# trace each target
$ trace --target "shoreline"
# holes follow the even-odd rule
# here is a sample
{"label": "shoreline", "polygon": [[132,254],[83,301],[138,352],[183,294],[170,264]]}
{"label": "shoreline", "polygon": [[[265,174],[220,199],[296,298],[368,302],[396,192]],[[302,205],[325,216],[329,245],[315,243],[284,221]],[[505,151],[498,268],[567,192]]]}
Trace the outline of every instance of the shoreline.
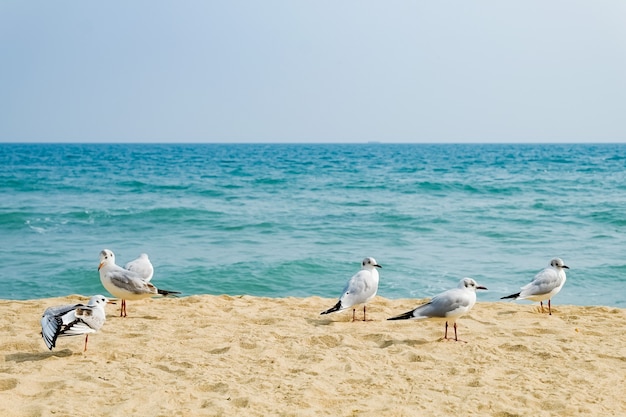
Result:
{"label": "shoreline", "polygon": [[553,305],[553,316],[538,313],[539,303],[517,302],[478,302],[469,314],[458,319],[459,342],[443,340],[444,323],[435,321],[386,321],[393,315],[410,310],[426,300],[375,298],[367,307],[369,322],[351,322],[352,312],[348,310],[324,316],[318,314],[335,303],[335,298],[307,297],[270,298],[247,296],[205,295],[128,301],[128,318],[119,318],[119,304],[107,306],[107,321],[99,332],[89,336],[88,352],[83,352],[84,336],[59,338],[56,350],[48,351],[40,335],[39,318],[47,306],[85,302],[89,297],[74,295],[22,301],[0,300],[0,327],[3,331],[0,394],[12,398],[0,404],[1,413],[8,416],[65,415],[92,412],[101,415],[304,415],[363,416],[462,415],[488,416],[559,415],[626,415],[626,399],[623,395],[623,379],[626,374],[626,349],[619,335],[626,326],[626,310],[618,307]]}

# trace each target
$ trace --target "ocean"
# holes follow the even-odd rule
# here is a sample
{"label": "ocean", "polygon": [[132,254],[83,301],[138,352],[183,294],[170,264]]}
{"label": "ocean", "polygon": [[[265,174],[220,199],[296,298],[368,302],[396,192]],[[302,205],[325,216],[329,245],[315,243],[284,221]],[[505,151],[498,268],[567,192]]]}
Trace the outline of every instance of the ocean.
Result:
{"label": "ocean", "polygon": [[0,298],[22,300],[78,294],[107,294],[98,277],[99,252],[105,248],[113,250],[121,266],[145,251],[156,268],[152,282],[161,289],[183,291],[183,295],[206,294],[254,295],[268,297],[338,297],[346,281],[359,269],[362,258],[372,255],[382,266],[378,295],[389,298],[424,298],[453,287],[464,277],[472,277],[490,290],[478,294],[478,301],[497,301],[525,284],[554,257],[561,257],[570,268],[564,289],[553,299],[553,304],[626,306],[626,144],[391,144],[365,143],[361,144],[0,144]]}

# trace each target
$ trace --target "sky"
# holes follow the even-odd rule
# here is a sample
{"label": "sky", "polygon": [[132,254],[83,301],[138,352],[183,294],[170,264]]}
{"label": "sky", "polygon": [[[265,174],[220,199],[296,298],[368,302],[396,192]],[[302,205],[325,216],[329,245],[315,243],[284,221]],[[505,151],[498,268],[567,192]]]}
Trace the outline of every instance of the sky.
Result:
{"label": "sky", "polygon": [[226,0],[123,0],[96,1],[0,0],[0,142],[239,142],[308,143],[380,141],[393,143],[626,142],[626,2],[622,0],[425,1],[417,0]]}

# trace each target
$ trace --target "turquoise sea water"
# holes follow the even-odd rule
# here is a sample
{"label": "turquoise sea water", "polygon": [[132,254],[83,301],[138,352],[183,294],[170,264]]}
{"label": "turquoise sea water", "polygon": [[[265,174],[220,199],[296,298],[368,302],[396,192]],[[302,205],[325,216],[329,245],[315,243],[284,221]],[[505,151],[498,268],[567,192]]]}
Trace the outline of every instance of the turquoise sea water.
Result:
{"label": "turquoise sea water", "polygon": [[423,298],[455,286],[459,279],[468,275],[489,288],[478,300],[495,301],[526,283],[555,256],[561,257],[570,268],[567,283],[553,304],[626,306],[626,145],[444,145],[334,144],[289,145],[269,144],[210,145],[68,144],[0,144],[0,298],[27,299],[66,295],[106,293],[100,283],[97,268],[99,251],[105,247],[115,251],[119,265],[147,251],[155,267],[153,282],[159,287],[191,294],[245,294],[274,297],[316,295],[336,298],[349,277],[359,269],[362,257],[373,256],[382,265],[379,295],[391,298]]}

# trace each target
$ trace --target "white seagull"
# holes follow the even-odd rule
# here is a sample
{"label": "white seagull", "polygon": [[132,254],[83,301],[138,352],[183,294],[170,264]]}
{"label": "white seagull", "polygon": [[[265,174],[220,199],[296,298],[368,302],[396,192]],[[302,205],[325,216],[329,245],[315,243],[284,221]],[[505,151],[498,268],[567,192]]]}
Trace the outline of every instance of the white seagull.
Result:
{"label": "white seagull", "polygon": [[452,322],[454,328],[455,336],[454,340],[458,342],[456,320],[470,311],[476,302],[476,290],[481,289],[486,290],[487,288],[483,286],[479,286],[473,278],[463,278],[456,288],[445,291],[433,297],[429,302],[403,314],[388,319],[388,320],[423,319],[431,319],[441,321],[445,321],[445,328],[444,339],[447,339],[448,321]]}
{"label": "white seagull", "polygon": [[[377,292],[379,281],[379,274],[376,268],[382,268],[373,257],[365,257],[362,262],[362,269],[353,276],[347,283],[339,300],[335,306],[321,313],[322,315],[346,309],[358,305],[363,304],[363,321],[366,321],[366,304],[374,298]],[[353,321],[355,321],[355,308],[353,308]]]}
{"label": "white seagull", "polygon": [[85,342],[84,351],[87,351],[88,334],[97,332],[103,325],[106,319],[106,315],[104,306],[110,301],[102,295],[94,295],[89,301],[87,305],[82,304],[78,304],[50,307],[45,310],[41,318],[42,336],[48,348],[52,350],[55,346],[58,337],[76,336],[85,334]]}
{"label": "white seagull", "polygon": [[564,269],[569,269],[560,258],[555,258],[551,260],[550,265],[538,273],[530,283],[522,287],[520,292],[503,297],[500,299],[525,299],[537,302],[539,300],[541,307],[541,311],[543,314],[543,301],[548,300],[549,313],[551,316],[551,298],[561,290],[566,281],[566,274]]}
{"label": "white seagull", "polygon": [[126,300],[135,300],[147,298],[158,295],[168,296],[169,295],[180,294],[180,292],[157,289],[154,285],[147,281],[140,275],[136,272],[122,268],[115,263],[115,255],[111,250],[105,249],[100,252],[100,263],[98,267],[101,281],[106,290],[114,296],[122,300],[120,315],[126,317]]}
{"label": "white seagull", "polygon": [[147,254],[142,252],[139,257],[134,260],[127,263],[124,267],[126,269],[134,272],[141,276],[144,281],[148,282],[153,278],[154,269],[152,264]]}

